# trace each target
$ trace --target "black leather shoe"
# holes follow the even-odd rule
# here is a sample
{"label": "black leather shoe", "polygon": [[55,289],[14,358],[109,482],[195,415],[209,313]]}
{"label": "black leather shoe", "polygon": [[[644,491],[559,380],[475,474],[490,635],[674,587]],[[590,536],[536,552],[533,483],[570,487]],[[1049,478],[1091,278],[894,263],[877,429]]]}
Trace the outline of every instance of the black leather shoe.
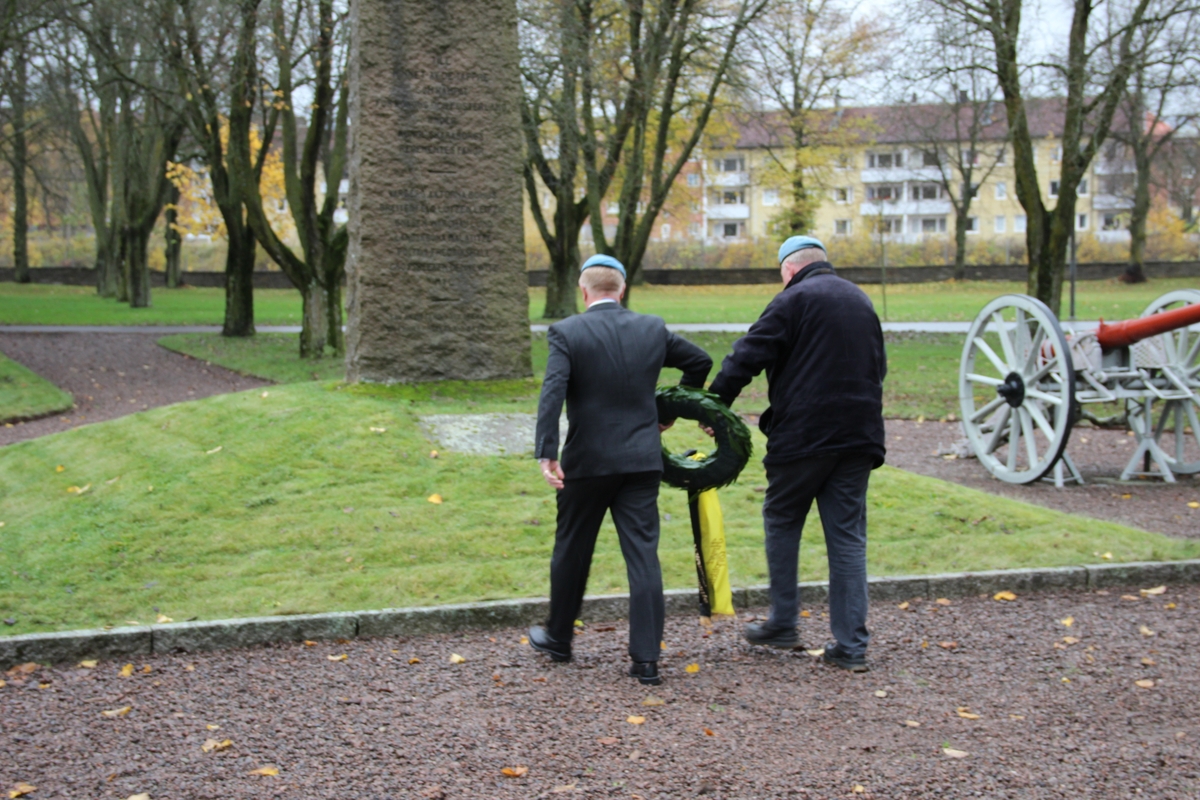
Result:
{"label": "black leather shoe", "polygon": [[557,641],[550,636],[543,626],[532,626],[528,632],[529,643],[535,650],[549,655],[552,661],[559,662],[568,662],[572,659],[570,644]]}
{"label": "black leather shoe", "polygon": [[658,671],[657,662],[634,662],[630,669],[629,673],[631,677],[636,677],[642,685],[652,685],[656,686],[662,684],[662,679]]}
{"label": "black leather shoe", "polygon": [[745,626],[743,633],[745,639],[751,644],[767,646],[783,649],[794,649],[800,646],[800,640],[796,628],[772,628],[763,623],[750,623]]}
{"label": "black leather shoe", "polygon": [[855,673],[862,673],[870,671],[864,655],[853,656],[846,654],[837,644],[827,644],[822,658],[825,663]]}

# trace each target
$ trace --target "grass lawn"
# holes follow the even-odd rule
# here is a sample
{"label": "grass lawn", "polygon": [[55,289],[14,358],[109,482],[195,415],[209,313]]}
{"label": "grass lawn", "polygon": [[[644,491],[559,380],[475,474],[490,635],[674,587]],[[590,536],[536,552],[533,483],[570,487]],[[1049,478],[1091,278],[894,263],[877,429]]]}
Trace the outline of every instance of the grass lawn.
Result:
{"label": "grass lawn", "polygon": [[[221,325],[224,317],[225,297],[223,288],[191,287],[171,290],[155,288],[152,292],[150,308],[135,309],[126,304],[97,296],[94,287],[0,283],[0,324],[47,325]],[[299,325],[301,321],[301,305],[299,293],[290,289],[259,289],[254,291],[256,323],[262,325]]]}
{"label": "grass lawn", "polygon": [[[539,386],[533,380],[477,384],[429,384],[416,387],[348,386],[316,380],[164,407],[4,447],[0,452],[0,617],[16,619],[8,634],[152,621],[158,613],[182,620],[446,603],[479,599],[544,595],[553,536],[554,500],[530,459],[432,454],[415,418],[429,412],[532,411]],[[885,467],[874,474],[869,500],[871,569],[875,575],[1087,563],[1110,551],[1116,561],[1198,557],[1200,544],[1026,505]],[[761,543],[762,438],[755,432],[756,455],[737,484],[722,491],[734,585],[762,584],[767,579]],[[660,502],[664,517],[661,553],[668,587],[695,585],[685,493],[665,487]],[[627,585],[614,533],[601,536],[589,589],[594,592],[621,592]],[[825,576],[824,549],[814,521],[802,553],[803,579]],[[706,442],[695,426],[679,425],[667,434],[674,449]],[[436,492],[445,499],[440,505],[426,500]]]}
{"label": "grass lawn", "polygon": [[75,404],[72,396],[22,365],[0,354],[0,423],[35,418],[69,409]]}
{"label": "grass lawn", "polygon": [[[886,335],[890,374],[885,382],[885,416],[900,418],[940,418],[958,411],[957,379],[963,336],[950,334],[890,333]],[[243,373],[282,383],[313,380],[340,380],[344,378],[343,362],[333,357],[304,362],[298,360],[298,336],[293,334],[261,334],[251,339],[229,339],[216,334],[180,334],[160,338],[159,345]],[[713,378],[739,334],[690,332],[683,335],[704,348],[714,358]],[[764,376],[759,376],[743,392],[736,405],[739,411],[760,412],[767,406],[767,384]],[[547,346],[544,334],[532,334],[532,355],[535,377],[540,380],[547,360]],[[666,371],[663,381],[678,381],[678,372]]]}
{"label": "grass lawn", "polygon": [[[224,290],[213,288],[155,289],[150,309],[137,309],[95,296],[93,288],[46,285],[25,285],[0,283],[0,324],[109,325],[220,325],[223,318]],[[780,288],[774,284],[761,286],[633,287],[631,296],[634,310],[661,316],[670,323],[753,322]],[[1012,282],[965,282],[961,283],[903,284],[888,287],[887,318],[892,321],[970,321],[984,304],[1000,294],[1024,292],[1024,284]],[[1129,287],[1114,281],[1092,281],[1079,284],[1077,315],[1082,319],[1136,317],[1151,301],[1171,289],[1197,286],[1195,279],[1171,279]],[[299,294],[291,289],[255,290],[256,322],[261,325],[299,325],[301,309]],[[544,307],[544,289],[529,289],[531,321],[539,321]],[[864,286],[882,316],[883,306],[880,286]]]}

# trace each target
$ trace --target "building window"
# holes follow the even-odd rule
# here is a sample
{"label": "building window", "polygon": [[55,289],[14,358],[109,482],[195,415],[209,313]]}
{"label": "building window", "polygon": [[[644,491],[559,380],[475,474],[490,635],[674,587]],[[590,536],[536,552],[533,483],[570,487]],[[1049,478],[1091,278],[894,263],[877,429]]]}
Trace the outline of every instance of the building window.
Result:
{"label": "building window", "polygon": [[836,235],[849,235],[851,232],[851,221],[848,219],[839,219],[835,221],[834,231]]}
{"label": "building window", "polygon": [[1082,197],[1088,195],[1088,181],[1084,179],[1080,181],[1077,194]]}
{"label": "building window", "polygon": [[1060,185],[1060,181],[1056,180],[1050,181],[1049,194],[1050,197],[1058,197],[1059,193]]}
{"label": "building window", "polygon": [[901,187],[890,185],[884,185],[880,186],[868,186],[867,191],[868,199],[882,201],[887,201],[898,200],[902,195]]}
{"label": "building window", "polygon": [[671,233],[671,224],[662,224],[660,228],[660,238],[665,239],[669,238]]}
{"label": "building window", "polygon": [[764,189],[762,202],[764,206],[779,206],[779,189]]}
{"label": "building window", "polygon": [[1015,215],[1014,220],[1013,231],[1017,233],[1022,233],[1026,232],[1026,215]]}
{"label": "building window", "polygon": [[1000,181],[995,184],[995,199],[1007,199],[1007,191],[1006,182]]}
{"label": "building window", "polygon": [[979,152],[972,149],[964,149],[960,151],[961,163],[965,165],[978,165],[979,161]]}
{"label": "building window", "polygon": [[898,152],[890,152],[886,153],[867,153],[867,164],[868,168],[888,169],[902,167],[902,154]]}
{"label": "building window", "polygon": [[738,234],[738,223],[724,223],[722,226],[722,235],[726,238],[736,238]]}
{"label": "building window", "polygon": [[917,184],[912,186],[912,200],[935,200],[941,198],[941,187],[937,184]]}
{"label": "building window", "polygon": [[1108,231],[1115,231],[1121,229],[1121,223],[1119,215],[1116,213],[1105,213],[1103,216],[1102,229]]}
{"label": "building window", "polygon": [[928,217],[926,218],[912,219],[911,228],[913,232],[919,232],[925,234],[929,234],[946,233],[946,217]]}
{"label": "building window", "polygon": [[696,237],[700,235],[700,225],[697,223],[690,223],[688,229],[690,237]]}
{"label": "building window", "polygon": [[723,192],[719,196],[719,202],[726,205],[737,204],[741,204],[745,202],[745,195],[743,190],[728,190]]}
{"label": "building window", "polygon": [[607,207],[607,214],[611,216],[616,216],[619,212],[619,203],[609,203]]}
{"label": "building window", "polygon": [[966,233],[978,233],[979,229],[978,218],[973,216],[966,219],[965,227]]}
{"label": "building window", "polygon": [[851,190],[846,187],[839,187],[834,189],[834,198],[836,202],[844,204],[850,202],[851,198]]}
{"label": "building window", "polygon": [[994,220],[994,233],[1006,233],[1006,216],[1002,215],[997,215]]}
{"label": "building window", "polygon": [[1082,231],[1088,229],[1088,214],[1077,214],[1076,230]]}
{"label": "building window", "polygon": [[903,225],[902,218],[898,217],[890,217],[879,220],[879,229],[881,233],[888,234],[898,234],[903,232]]}
{"label": "building window", "polygon": [[835,160],[835,168],[841,170],[846,170],[851,169],[852,165],[850,156],[844,153],[838,155]]}
{"label": "building window", "polygon": [[939,163],[938,155],[936,151],[923,151],[922,156],[922,165],[925,167],[937,167]]}
{"label": "building window", "polygon": [[690,187],[698,187],[700,184],[700,175],[697,173],[689,173],[687,176],[687,185]]}
{"label": "building window", "polygon": [[740,172],[745,170],[745,161],[743,157],[728,157],[714,160],[714,167],[717,172]]}
{"label": "building window", "polygon": [[1055,163],[1061,162],[1062,158],[1062,146],[1057,146],[1051,149],[1051,161]]}

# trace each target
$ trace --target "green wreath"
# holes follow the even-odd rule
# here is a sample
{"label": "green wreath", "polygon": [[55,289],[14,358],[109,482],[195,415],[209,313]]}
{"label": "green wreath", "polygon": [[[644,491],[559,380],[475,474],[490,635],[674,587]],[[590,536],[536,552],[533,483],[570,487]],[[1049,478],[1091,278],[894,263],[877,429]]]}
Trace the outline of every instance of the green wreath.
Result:
{"label": "green wreath", "polygon": [[670,453],[664,445],[662,456],[664,468],[662,481],[670,486],[696,492],[728,485],[735,480],[747,463],[752,452],[751,435],[745,423],[713,393],[700,389],[679,385],[658,389],[656,397],[659,420],[664,423],[681,418],[695,420],[714,430],[715,452],[699,460],[687,456]]}

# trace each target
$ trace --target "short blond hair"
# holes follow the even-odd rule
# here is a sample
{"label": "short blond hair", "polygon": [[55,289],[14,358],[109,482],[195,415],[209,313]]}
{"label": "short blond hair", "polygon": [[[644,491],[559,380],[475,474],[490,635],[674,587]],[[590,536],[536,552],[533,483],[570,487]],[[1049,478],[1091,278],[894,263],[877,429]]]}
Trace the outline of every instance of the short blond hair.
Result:
{"label": "short blond hair", "polygon": [[579,285],[590,292],[600,294],[617,294],[625,288],[625,281],[619,270],[610,267],[600,266],[592,266],[582,271],[579,280]]}

